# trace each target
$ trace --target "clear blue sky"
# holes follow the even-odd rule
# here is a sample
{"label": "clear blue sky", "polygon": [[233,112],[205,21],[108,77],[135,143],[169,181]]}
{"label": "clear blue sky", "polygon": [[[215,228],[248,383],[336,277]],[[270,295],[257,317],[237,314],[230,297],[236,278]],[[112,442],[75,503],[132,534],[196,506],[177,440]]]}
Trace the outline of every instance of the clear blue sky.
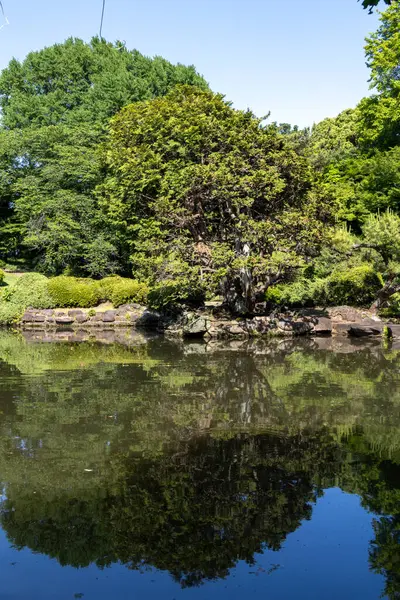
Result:
{"label": "clear blue sky", "polygon": [[[171,61],[194,65],[210,84],[213,90],[221,92],[239,108],[251,108],[259,117],[271,110],[271,120],[306,126],[353,106],[368,93],[368,71],[365,65],[363,46],[365,36],[377,27],[377,15],[369,15],[356,0],[107,0],[103,33],[108,40],[124,40],[129,48],[136,48],[146,55],[161,55]],[[13,56],[21,59],[30,51],[75,36],[88,40],[98,32],[102,0],[2,0],[10,25],[0,30],[0,68],[4,68]]]}

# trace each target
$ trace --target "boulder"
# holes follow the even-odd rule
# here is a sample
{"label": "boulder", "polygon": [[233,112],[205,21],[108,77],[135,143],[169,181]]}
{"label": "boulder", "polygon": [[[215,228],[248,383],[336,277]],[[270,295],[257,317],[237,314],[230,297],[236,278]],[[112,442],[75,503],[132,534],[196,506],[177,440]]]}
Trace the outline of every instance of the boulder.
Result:
{"label": "boulder", "polygon": [[314,334],[321,335],[332,334],[332,319],[325,317],[318,317],[311,320],[312,328],[312,333]]}
{"label": "boulder", "polygon": [[351,326],[348,331],[348,335],[351,337],[363,337],[381,335],[382,332],[380,327],[376,327],[364,325],[360,325],[356,324]]}
{"label": "boulder", "polygon": [[137,318],[135,325],[140,328],[147,329],[158,329],[162,321],[160,313],[156,311],[149,310],[145,310],[142,315]]}
{"label": "boulder", "polygon": [[102,314],[103,318],[102,319],[104,323],[113,323],[115,320],[116,315],[116,311],[114,310],[108,310],[103,313]]}
{"label": "boulder", "polygon": [[85,314],[83,310],[79,309],[72,309],[68,311],[68,316],[74,317],[76,318],[77,316]]}
{"label": "boulder", "polygon": [[89,317],[87,314],[88,313],[81,312],[81,313],[76,315],[75,317],[75,321],[80,324],[85,323],[88,321]]}
{"label": "boulder", "polygon": [[278,332],[282,335],[305,335],[311,332],[313,328],[313,326],[311,322],[307,320],[293,320],[286,318],[278,321],[277,326]]}
{"label": "boulder", "polygon": [[194,314],[188,314],[186,316],[182,330],[184,336],[191,337],[200,337],[204,336],[207,332],[208,328],[208,318]]}
{"label": "boulder", "polygon": [[56,324],[63,325],[68,325],[74,323],[74,318],[69,316],[59,316],[57,315],[56,314],[55,319]]}

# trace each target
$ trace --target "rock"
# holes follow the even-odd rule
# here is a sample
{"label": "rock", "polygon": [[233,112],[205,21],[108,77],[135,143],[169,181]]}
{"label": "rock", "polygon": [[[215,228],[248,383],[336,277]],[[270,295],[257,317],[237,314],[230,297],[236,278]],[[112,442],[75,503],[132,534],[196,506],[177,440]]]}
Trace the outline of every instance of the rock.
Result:
{"label": "rock", "polygon": [[234,336],[248,336],[248,332],[246,328],[245,323],[242,324],[238,323],[229,323],[224,327],[224,331],[228,334]]}
{"label": "rock", "polygon": [[313,328],[311,321],[301,320],[293,321],[289,319],[283,319],[277,322],[277,327],[279,332],[284,335],[305,335],[311,332]]}
{"label": "rock", "polygon": [[46,319],[45,315],[40,314],[36,314],[28,311],[23,315],[22,320],[22,322],[25,323],[32,323],[30,324],[37,323],[44,323]]}
{"label": "rock", "polygon": [[255,335],[266,335],[271,329],[271,321],[269,317],[263,316],[259,316],[252,319],[247,320],[246,325],[248,330],[250,334]]}
{"label": "rock", "polygon": [[162,320],[160,315],[157,311],[147,310],[147,309],[136,319],[135,325],[140,328],[149,329],[153,330],[159,328]]}
{"label": "rock", "polygon": [[24,323],[29,323],[34,322],[35,314],[28,311],[26,311],[23,316],[21,320]]}
{"label": "rock", "polygon": [[352,327],[353,323],[335,323],[334,321],[332,332],[338,335],[343,335],[347,336],[351,327]]}
{"label": "rock", "polygon": [[350,337],[362,337],[380,335],[382,334],[381,328],[377,327],[368,326],[360,325],[352,325],[347,332]]}
{"label": "rock", "polygon": [[101,312],[97,312],[96,314],[91,317],[91,321],[94,322],[103,322],[103,314],[105,314]]}
{"label": "rock", "polygon": [[56,315],[55,318],[56,325],[57,324],[64,325],[68,325],[74,323],[74,318],[67,316],[60,316]]}
{"label": "rock", "polygon": [[398,324],[394,324],[388,323],[387,325],[390,329],[391,330],[393,339],[399,339],[400,337],[400,325]]}
{"label": "rock", "polygon": [[312,319],[311,321],[312,327],[312,333],[320,335],[325,334],[331,334],[332,332],[332,321],[330,318],[324,317],[317,317],[316,319]]}
{"label": "rock", "polygon": [[85,312],[84,314],[83,312],[75,316],[75,321],[80,324],[85,323],[89,320],[89,316]]}
{"label": "rock", "polygon": [[47,317],[52,317],[54,314],[54,310],[52,309],[44,309],[40,311],[41,314]]}
{"label": "rock", "polygon": [[68,311],[68,315],[76,318],[77,316],[85,314],[81,309],[72,309]]}
{"label": "rock", "polygon": [[186,321],[182,329],[183,335],[188,337],[195,336],[199,337],[203,336],[207,333],[208,327],[208,319],[202,316],[198,316],[194,314],[190,314],[186,316]]}
{"label": "rock", "polygon": [[375,322],[380,320],[379,317],[368,311],[348,306],[340,306],[326,309],[327,314],[334,322],[353,323],[359,323],[367,320]]}
{"label": "rock", "polygon": [[102,319],[104,323],[112,323],[115,321],[116,311],[114,310],[108,310],[103,313],[103,317]]}

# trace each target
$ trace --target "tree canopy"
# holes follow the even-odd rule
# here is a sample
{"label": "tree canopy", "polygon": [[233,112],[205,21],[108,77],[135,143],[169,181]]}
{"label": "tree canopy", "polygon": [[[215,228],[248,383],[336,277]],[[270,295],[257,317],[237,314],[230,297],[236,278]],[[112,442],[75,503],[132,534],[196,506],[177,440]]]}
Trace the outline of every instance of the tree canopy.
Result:
{"label": "tree canopy", "polygon": [[105,158],[109,174],[101,189],[104,205],[130,255],[134,271],[154,282],[179,278],[198,280],[208,287],[217,289],[221,284],[226,299],[235,302],[238,312],[251,312],[258,288],[261,292],[267,284],[301,265],[304,257],[317,247],[321,238],[322,220],[329,212],[320,205],[316,194],[311,192],[311,174],[307,163],[273,127],[264,127],[252,113],[235,110],[219,95],[187,86],[176,88],[164,98],[151,102],[133,104],[122,110],[111,122],[110,140],[105,149]]}

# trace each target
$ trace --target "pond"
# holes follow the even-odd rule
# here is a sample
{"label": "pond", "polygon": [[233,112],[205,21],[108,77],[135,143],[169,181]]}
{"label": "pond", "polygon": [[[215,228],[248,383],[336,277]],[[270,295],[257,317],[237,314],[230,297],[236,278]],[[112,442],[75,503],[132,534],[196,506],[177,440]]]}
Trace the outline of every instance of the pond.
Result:
{"label": "pond", "polygon": [[49,341],[0,331],[0,459],[1,513],[0,553],[2,564],[1,598],[41,600],[68,599],[157,599],[176,600],[257,598],[311,600],[400,598],[400,352],[393,348],[332,338],[220,343],[181,343],[159,338],[130,337],[127,343]]}

